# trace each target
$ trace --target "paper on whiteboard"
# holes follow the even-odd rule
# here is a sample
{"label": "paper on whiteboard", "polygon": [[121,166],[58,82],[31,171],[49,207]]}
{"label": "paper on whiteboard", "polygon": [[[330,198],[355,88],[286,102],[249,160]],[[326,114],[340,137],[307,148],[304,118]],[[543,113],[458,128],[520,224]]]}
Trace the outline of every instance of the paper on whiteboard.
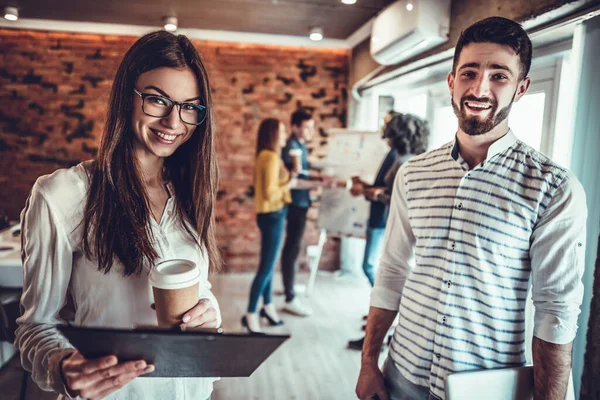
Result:
{"label": "paper on whiteboard", "polygon": [[325,229],[331,234],[335,235],[359,237],[365,237],[370,204],[362,197],[352,197],[345,189],[328,189],[323,192],[320,206],[318,224],[319,228]]}
{"label": "paper on whiteboard", "polygon": [[[369,182],[373,181],[389,149],[379,132],[359,131],[353,131],[342,129],[329,129],[328,157],[324,160],[325,172],[344,179],[359,175],[363,181]],[[362,197],[354,197],[345,189],[328,189],[323,191],[320,206],[318,224],[321,229],[325,229],[332,234],[359,237],[364,237],[366,232],[366,226],[369,215],[370,203]]]}
{"label": "paper on whiteboard", "polygon": [[324,167],[332,173],[341,178],[348,178],[352,176],[360,176],[364,181],[371,182],[373,181],[385,156],[389,150],[388,146],[381,136],[381,132],[369,131],[357,131],[336,128],[328,130],[329,138],[326,157],[322,162]]}

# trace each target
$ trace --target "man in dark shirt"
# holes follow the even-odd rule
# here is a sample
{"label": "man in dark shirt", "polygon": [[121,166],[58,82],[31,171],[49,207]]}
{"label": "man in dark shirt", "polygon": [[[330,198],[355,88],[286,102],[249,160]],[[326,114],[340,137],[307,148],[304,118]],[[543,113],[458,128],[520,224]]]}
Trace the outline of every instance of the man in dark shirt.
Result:
{"label": "man in dark shirt", "polygon": [[[366,240],[362,268],[372,288],[374,284],[375,278],[375,269],[382,251],[383,241],[389,209],[389,204],[376,200],[376,194],[378,189],[382,189],[386,187],[385,178],[388,172],[392,167],[398,156],[397,152],[392,147],[382,163],[375,180],[372,185],[366,183],[358,179],[354,179],[353,185],[350,192],[354,196],[364,195],[366,199],[371,202],[370,211],[366,235]],[[364,337],[360,339],[349,341],[348,346],[354,349],[361,350],[364,341]],[[384,125],[381,132],[385,132],[385,126],[397,113],[391,110],[384,119]]]}
{"label": "man in dark shirt", "polygon": [[[301,249],[302,238],[305,230],[307,213],[311,203],[309,189],[291,189],[292,201],[288,208],[285,244],[282,251],[281,262],[286,304],[284,310],[300,316],[308,316],[312,315],[312,310],[301,303],[294,293],[294,284],[297,259]],[[309,180],[316,178],[316,174],[309,171],[308,156],[306,141],[310,141],[314,134],[314,121],[311,114],[304,110],[297,110],[291,116],[291,134],[285,146],[282,150],[282,158],[287,168],[295,174],[298,179]],[[293,154],[300,154],[300,163],[292,163]]]}

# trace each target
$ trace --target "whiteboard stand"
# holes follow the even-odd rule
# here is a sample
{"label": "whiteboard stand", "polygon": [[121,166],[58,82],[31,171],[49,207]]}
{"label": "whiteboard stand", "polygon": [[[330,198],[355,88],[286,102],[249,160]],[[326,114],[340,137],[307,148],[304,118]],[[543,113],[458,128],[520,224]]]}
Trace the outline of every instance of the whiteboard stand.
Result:
{"label": "whiteboard stand", "polygon": [[321,229],[319,239],[317,245],[311,245],[307,246],[307,256],[310,273],[309,280],[305,292],[305,297],[310,297],[312,293],[314,286],[322,252],[325,243],[327,239],[327,234],[325,229]]}

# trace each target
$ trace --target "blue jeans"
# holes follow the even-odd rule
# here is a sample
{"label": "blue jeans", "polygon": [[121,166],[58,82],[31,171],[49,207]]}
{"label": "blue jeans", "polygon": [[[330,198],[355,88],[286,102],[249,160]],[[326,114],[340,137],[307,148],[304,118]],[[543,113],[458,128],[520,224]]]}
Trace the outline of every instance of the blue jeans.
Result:
{"label": "blue jeans", "polygon": [[261,233],[261,249],[259,267],[251,287],[249,303],[247,311],[250,313],[256,313],[260,296],[263,295],[263,303],[267,304],[271,303],[272,289],[272,279],[275,267],[281,251],[284,235],[284,231],[287,212],[287,206],[277,211],[269,213],[261,213],[257,214],[257,224]]}
{"label": "blue jeans", "polygon": [[383,372],[384,379],[390,400],[435,400],[438,398],[430,393],[428,388],[416,385],[406,379],[401,373],[389,357],[384,361]]}
{"label": "blue jeans", "polygon": [[383,245],[383,241],[385,232],[385,228],[379,228],[367,227],[367,235],[363,263],[363,270],[368,279],[371,286],[374,286],[375,276],[375,271],[381,255]]}

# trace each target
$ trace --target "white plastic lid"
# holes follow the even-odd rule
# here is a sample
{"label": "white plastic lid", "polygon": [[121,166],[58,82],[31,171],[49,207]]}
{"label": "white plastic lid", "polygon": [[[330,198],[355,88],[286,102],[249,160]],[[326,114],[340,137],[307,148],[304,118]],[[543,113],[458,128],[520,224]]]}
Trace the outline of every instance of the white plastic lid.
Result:
{"label": "white plastic lid", "polygon": [[179,289],[191,286],[200,281],[200,270],[197,268],[195,263],[189,260],[179,259],[175,259],[173,260],[169,260],[158,263],[149,275],[149,282],[151,286],[161,289]]}
{"label": "white plastic lid", "polygon": [[289,149],[289,154],[292,156],[301,156],[302,154],[302,149],[299,148]]}

